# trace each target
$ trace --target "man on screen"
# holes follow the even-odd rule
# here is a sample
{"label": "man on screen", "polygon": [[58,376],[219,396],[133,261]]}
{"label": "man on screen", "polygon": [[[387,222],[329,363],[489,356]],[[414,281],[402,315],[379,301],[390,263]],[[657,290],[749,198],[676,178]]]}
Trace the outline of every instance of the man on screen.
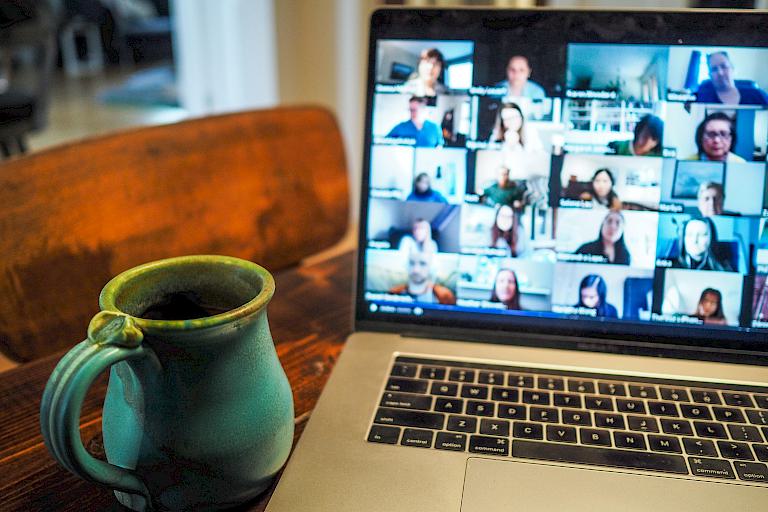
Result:
{"label": "man on screen", "polygon": [[504,205],[519,209],[522,205],[522,201],[525,191],[525,187],[510,179],[510,170],[505,167],[499,167],[497,182],[490,186],[485,188],[481,197],[482,201],[490,206]]}
{"label": "man on screen", "polygon": [[409,101],[408,105],[410,119],[396,125],[386,136],[390,138],[401,138],[414,139],[416,147],[434,147],[445,144],[444,142],[441,130],[437,125],[427,119],[427,102],[426,98],[417,96],[412,96]]}
{"label": "man on screen", "polygon": [[507,79],[496,84],[497,87],[504,87],[508,90],[506,96],[511,97],[523,97],[535,100],[536,99],[542,100],[546,98],[546,93],[542,86],[530,80],[532,70],[528,58],[522,55],[514,55],[509,60],[506,69],[506,73]]}
{"label": "man on screen", "polygon": [[724,214],[723,208],[724,196],[723,188],[721,184],[714,182],[703,182],[699,187],[697,195],[697,204],[700,214],[704,217],[710,217]]}
{"label": "man on screen", "polygon": [[456,304],[456,299],[454,293],[446,287],[437,284],[433,282],[432,273],[432,266],[434,254],[432,251],[411,251],[408,257],[408,280],[406,283],[392,287],[389,291],[391,294],[411,296],[415,302],[424,303],[436,303],[452,305]]}

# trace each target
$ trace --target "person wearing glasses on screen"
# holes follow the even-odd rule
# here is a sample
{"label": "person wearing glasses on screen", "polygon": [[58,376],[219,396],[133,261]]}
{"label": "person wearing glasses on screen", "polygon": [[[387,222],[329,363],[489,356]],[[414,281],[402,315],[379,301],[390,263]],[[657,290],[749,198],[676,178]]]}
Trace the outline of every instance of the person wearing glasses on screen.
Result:
{"label": "person wearing glasses on screen", "polygon": [[452,305],[456,304],[456,299],[454,294],[449,288],[435,283],[433,276],[433,265],[434,253],[430,251],[413,251],[408,254],[407,270],[408,274],[407,282],[393,287],[388,292],[392,294],[410,296],[415,302],[426,303],[435,303]]}
{"label": "person wearing glasses on screen", "polygon": [[612,150],[612,154],[628,156],[661,156],[663,151],[662,143],[663,139],[664,121],[651,113],[641,118],[637,123],[634,130],[634,136],[632,140],[612,141],[608,145]]}
{"label": "person wearing glasses on screen", "polygon": [[724,315],[722,303],[722,295],[720,291],[713,288],[705,288],[702,292],[696,308],[695,314],[691,315],[701,320],[706,324],[726,325],[727,321]]}
{"label": "person wearing glasses on screen", "polygon": [[714,253],[713,248],[718,242],[717,233],[713,221],[707,217],[690,219],[683,224],[678,242],[679,252],[678,258],[672,261],[673,268],[681,268],[697,270],[722,271],[735,271],[726,258],[720,258]]}
{"label": "person wearing glasses on screen", "polygon": [[731,162],[745,162],[744,158],[731,151],[736,145],[737,138],[735,124],[732,118],[723,112],[715,112],[706,116],[696,129],[695,140],[698,152],[688,157],[687,160],[697,160]]}
{"label": "person wearing glasses on screen", "polygon": [[601,276],[594,274],[589,274],[584,277],[580,283],[579,290],[579,300],[575,307],[582,308],[594,309],[597,317],[612,318],[618,318],[617,308],[606,301],[607,287],[605,281]]}
{"label": "person wearing glasses on screen", "polygon": [[520,301],[520,295],[517,277],[514,271],[510,269],[500,269],[497,273],[494,282],[494,286],[491,297],[491,302],[498,303],[502,303],[509,310],[521,310]]}
{"label": "person wearing glasses on screen", "polygon": [[391,129],[387,136],[388,138],[403,139],[415,139],[415,147],[434,147],[443,145],[444,142],[441,130],[435,123],[427,119],[427,102],[424,97],[414,96],[409,99],[408,107],[409,111],[409,120],[401,122]]}
{"label": "person wearing glasses on screen", "polygon": [[696,94],[696,101],[702,103],[719,103],[733,105],[759,105],[764,106],[768,105],[768,95],[751,80],[742,80],[736,81],[734,77],[734,66],[727,52],[719,51],[707,55],[707,63],[709,71],[710,80],[701,84]]}
{"label": "person wearing glasses on screen", "polygon": [[494,86],[506,88],[506,97],[522,97],[534,100],[542,100],[546,98],[546,93],[543,87],[530,79],[532,70],[528,58],[522,55],[514,55],[509,59],[506,69],[506,79],[499,82]]}
{"label": "person wearing glasses on screen", "polygon": [[436,48],[430,48],[422,51],[418,62],[417,69],[404,84],[403,89],[404,93],[427,97],[434,97],[440,94],[444,94],[448,91],[445,86],[441,81],[441,77],[444,66],[444,58],[442,53]]}
{"label": "person wearing glasses on screen", "polygon": [[629,265],[631,261],[631,256],[624,240],[624,229],[625,223],[623,215],[619,211],[611,210],[602,221],[598,238],[594,241],[583,244],[577,249],[576,254],[583,254],[601,256],[605,257],[607,263],[623,265]]}

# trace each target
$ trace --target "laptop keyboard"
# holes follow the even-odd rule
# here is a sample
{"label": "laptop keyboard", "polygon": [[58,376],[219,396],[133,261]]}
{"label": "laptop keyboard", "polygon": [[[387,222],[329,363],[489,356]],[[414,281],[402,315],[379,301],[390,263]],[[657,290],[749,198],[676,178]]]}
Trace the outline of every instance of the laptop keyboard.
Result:
{"label": "laptop keyboard", "polygon": [[768,388],[563,371],[398,356],[393,364],[368,434],[369,442],[488,455],[622,468],[709,478],[767,483],[768,476]]}

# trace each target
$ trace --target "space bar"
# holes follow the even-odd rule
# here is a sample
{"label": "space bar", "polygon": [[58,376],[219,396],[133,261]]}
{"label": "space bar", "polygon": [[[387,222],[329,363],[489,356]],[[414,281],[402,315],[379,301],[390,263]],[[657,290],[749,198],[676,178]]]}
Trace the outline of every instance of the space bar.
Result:
{"label": "space bar", "polygon": [[655,453],[651,452],[613,449],[521,440],[512,440],[512,456],[521,458],[604,466],[665,472],[669,473],[688,474],[688,469],[684,458],[680,456]]}

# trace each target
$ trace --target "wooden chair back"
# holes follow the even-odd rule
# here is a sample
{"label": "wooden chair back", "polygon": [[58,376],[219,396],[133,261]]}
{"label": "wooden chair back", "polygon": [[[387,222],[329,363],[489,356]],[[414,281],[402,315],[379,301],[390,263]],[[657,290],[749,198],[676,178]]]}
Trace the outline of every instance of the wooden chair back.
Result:
{"label": "wooden chair back", "polygon": [[305,257],[329,247],[342,237],[348,225],[348,184],[343,145],[337,124],[330,112],[317,108],[280,108],[195,119],[169,125],[142,128],[69,144],[0,164],[0,351],[15,361],[28,361],[66,348],[83,339],[88,322],[98,310],[98,293],[108,280],[125,269],[156,259],[187,254],[226,254],[255,261],[274,271],[296,264]]}

